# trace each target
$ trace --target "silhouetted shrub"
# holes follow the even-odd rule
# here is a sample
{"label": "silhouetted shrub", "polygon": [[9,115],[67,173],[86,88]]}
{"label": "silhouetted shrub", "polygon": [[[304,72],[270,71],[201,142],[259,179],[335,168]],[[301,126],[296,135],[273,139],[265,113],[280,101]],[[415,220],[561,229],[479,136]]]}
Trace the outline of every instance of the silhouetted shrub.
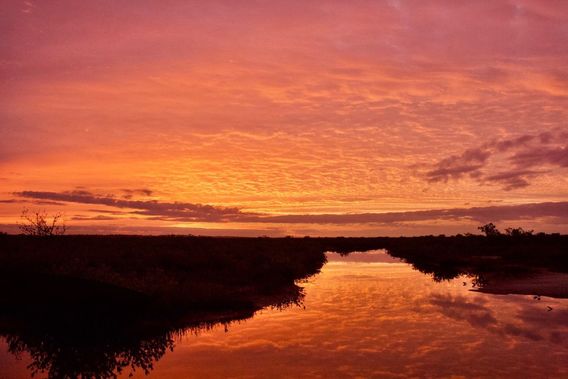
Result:
{"label": "silhouetted shrub", "polygon": [[46,212],[36,212],[31,215],[28,209],[24,209],[21,215],[22,223],[18,225],[19,228],[23,234],[34,236],[44,236],[63,235],[66,231],[66,226],[62,219],[62,214],[59,213],[49,217]]}
{"label": "silhouetted shrub", "polygon": [[477,228],[488,237],[496,236],[501,235],[501,233],[493,223],[489,223],[479,227]]}
{"label": "silhouetted shrub", "polygon": [[535,231],[531,230],[525,231],[525,230],[519,227],[520,228],[507,228],[505,229],[506,235],[513,237],[529,236],[533,235],[533,232]]}

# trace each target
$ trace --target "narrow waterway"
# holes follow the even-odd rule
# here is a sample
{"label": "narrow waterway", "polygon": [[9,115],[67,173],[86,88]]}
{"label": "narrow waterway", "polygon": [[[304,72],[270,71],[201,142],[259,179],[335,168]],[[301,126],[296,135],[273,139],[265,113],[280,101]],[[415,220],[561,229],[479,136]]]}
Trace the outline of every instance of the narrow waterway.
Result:
{"label": "narrow waterway", "polygon": [[[490,294],[479,291],[471,278],[465,277],[439,282],[381,251],[342,256],[328,252],[328,262],[318,275],[301,284],[306,289],[303,305],[279,309],[264,309],[249,319],[195,332],[188,332],[175,337],[173,351],[166,352],[149,373],[149,378],[291,377],[568,377],[568,300],[543,296]],[[0,343],[0,378],[29,378],[30,355],[24,353],[17,357],[9,353],[6,342]],[[138,368],[134,377],[145,377],[144,372]],[[123,373],[126,378],[130,372],[127,368]]]}

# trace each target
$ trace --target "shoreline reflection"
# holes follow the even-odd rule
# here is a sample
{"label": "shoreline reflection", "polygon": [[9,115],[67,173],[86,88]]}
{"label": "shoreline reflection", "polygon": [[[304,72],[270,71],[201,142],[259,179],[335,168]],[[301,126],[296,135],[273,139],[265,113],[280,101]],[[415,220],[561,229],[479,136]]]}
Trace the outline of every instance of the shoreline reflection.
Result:
{"label": "shoreline reflection", "polygon": [[176,345],[176,339],[188,334],[198,335],[221,325],[226,332],[231,324],[250,319],[261,309],[265,308],[281,310],[292,306],[301,306],[305,295],[301,287],[294,285],[279,289],[264,299],[255,299],[260,306],[242,310],[195,311],[183,314],[159,313],[155,310],[149,311],[138,309],[132,312],[94,312],[84,309],[72,309],[67,307],[43,309],[35,312],[25,307],[7,313],[5,308],[0,316],[0,336],[5,339],[9,353],[18,358],[28,355],[30,362],[27,367],[31,375],[46,374],[50,378],[116,378],[124,373],[130,376],[138,372],[150,374],[156,362],[163,358],[166,353],[173,352]]}
{"label": "shoreline reflection", "polygon": [[[562,363],[568,358],[568,304],[560,284],[565,283],[566,273],[549,273],[542,267],[532,268],[511,266],[497,258],[447,260],[388,253],[384,249],[368,252],[326,253],[328,262],[318,275],[294,285],[280,288],[264,299],[250,299],[257,306],[249,309],[196,311],[180,314],[163,314],[141,309],[95,312],[90,308],[82,311],[64,307],[38,310],[32,305],[9,313],[3,312],[0,319],[0,335],[4,337],[10,354],[24,357],[29,363],[27,373],[44,374],[51,378],[68,377],[108,378],[150,375],[157,378],[248,376],[252,377],[281,376],[288,377],[303,372],[332,376],[397,377],[402,372],[411,376],[477,376],[504,377],[524,374],[561,376],[567,373]],[[546,363],[539,362],[539,356],[553,353]],[[482,360],[484,365],[473,364]],[[226,333],[230,325],[236,326]]]}

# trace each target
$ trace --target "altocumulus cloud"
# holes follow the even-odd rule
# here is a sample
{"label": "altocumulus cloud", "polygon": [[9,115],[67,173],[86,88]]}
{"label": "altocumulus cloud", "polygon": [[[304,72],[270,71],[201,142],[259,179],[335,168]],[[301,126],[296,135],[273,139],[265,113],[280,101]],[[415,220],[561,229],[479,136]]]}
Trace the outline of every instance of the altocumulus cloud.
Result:
{"label": "altocumulus cloud", "polygon": [[[544,132],[536,135],[523,135],[515,138],[495,140],[465,151],[461,154],[451,156],[438,161],[426,174],[427,180],[431,182],[444,182],[468,176],[481,184],[499,184],[505,191],[530,186],[530,180],[538,176],[546,174],[555,169],[568,169],[568,133],[556,130]],[[498,163],[505,162],[507,166]]]}
{"label": "altocumulus cloud", "polygon": [[17,197],[38,200],[101,205],[127,210],[124,214],[135,216],[145,216],[155,219],[167,221],[208,222],[272,223],[277,224],[383,224],[440,220],[458,220],[462,219],[480,222],[523,219],[552,218],[558,223],[568,223],[568,202],[551,202],[504,206],[496,206],[401,212],[342,214],[297,214],[279,215],[245,212],[238,208],[229,208],[182,202],[161,202],[154,200],[129,200],[108,195],[102,196],[86,191],[45,192],[38,191],[24,191],[14,193]]}

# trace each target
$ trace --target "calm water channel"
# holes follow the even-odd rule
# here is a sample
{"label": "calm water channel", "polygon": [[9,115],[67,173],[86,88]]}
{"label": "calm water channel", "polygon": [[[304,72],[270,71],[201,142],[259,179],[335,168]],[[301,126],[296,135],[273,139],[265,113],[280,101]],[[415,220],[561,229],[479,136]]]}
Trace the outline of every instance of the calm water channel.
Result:
{"label": "calm water channel", "polygon": [[[139,368],[134,373],[134,377],[166,378],[283,377],[365,377],[503,377],[568,378],[568,299],[522,294],[496,294],[480,292],[471,278],[465,277],[439,282],[380,251],[342,256],[328,252],[329,261],[318,275],[302,283],[306,295],[302,305],[279,309],[264,309],[251,318],[194,332],[181,333],[173,338],[173,352],[169,349],[156,361],[147,375]],[[0,341],[0,378],[27,378],[32,374],[27,367],[33,361],[27,352],[15,355],[9,352],[7,341]],[[560,278],[557,284],[567,286],[566,278]],[[127,378],[131,371],[126,368],[121,375]],[[36,377],[46,377],[45,373],[37,372]]]}

